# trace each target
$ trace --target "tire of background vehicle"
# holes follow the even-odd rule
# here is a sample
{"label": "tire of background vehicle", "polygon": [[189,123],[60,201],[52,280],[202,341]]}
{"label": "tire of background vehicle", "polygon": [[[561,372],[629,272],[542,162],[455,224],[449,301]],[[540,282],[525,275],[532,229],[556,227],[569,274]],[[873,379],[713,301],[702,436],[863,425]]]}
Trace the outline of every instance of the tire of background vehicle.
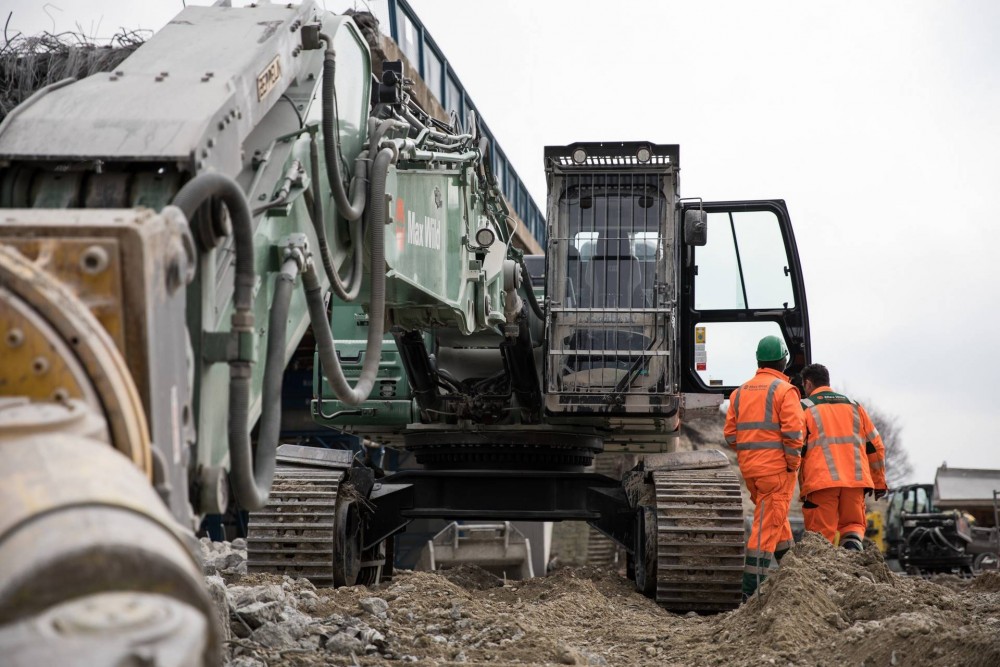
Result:
{"label": "tire of background vehicle", "polygon": [[992,552],[985,552],[977,555],[973,561],[972,570],[974,574],[978,574],[984,571],[994,571],[1000,569],[1000,555]]}

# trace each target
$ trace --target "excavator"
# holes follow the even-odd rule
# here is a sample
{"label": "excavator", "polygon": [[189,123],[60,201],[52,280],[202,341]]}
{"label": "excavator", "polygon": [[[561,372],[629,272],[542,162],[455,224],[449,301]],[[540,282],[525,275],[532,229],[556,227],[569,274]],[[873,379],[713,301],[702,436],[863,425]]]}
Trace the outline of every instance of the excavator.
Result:
{"label": "excavator", "polygon": [[[525,256],[514,243],[516,221],[503,197],[476,117],[433,118],[413,100],[403,63],[386,62],[374,73],[370,47],[353,20],[306,3],[186,8],[114,70],[43,86],[0,123],[0,558],[0,648],[12,664],[216,664],[220,659],[219,623],[192,547],[204,517],[249,512],[248,557],[253,570],[309,577],[323,585],[371,584],[391,575],[393,543],[412,521],[427,518],[467,521],[586,521],[625,549],[634,586],[671,611],[710,613],[739,606],[744,530],[738,481],[721,452],[673,452],[683,416],[718,408],[725,394],[754,373],[753,346],[762,335],[781,335],[791,353],[790,373],[809,362],[810,342],[804,283],[787,207],[781,200],[711,202],[679,196],[680,147],[646,141],[593,141],[544,148],[548,199],[545,256]],[[350,433],[410,456],[413,466],[386,471],[371,457],[296,443],[281,416],[287,371],[311,366],[311,413],[317,431]],[[619,479],[586,470],[603,451],[638,452],[641,462]]]}

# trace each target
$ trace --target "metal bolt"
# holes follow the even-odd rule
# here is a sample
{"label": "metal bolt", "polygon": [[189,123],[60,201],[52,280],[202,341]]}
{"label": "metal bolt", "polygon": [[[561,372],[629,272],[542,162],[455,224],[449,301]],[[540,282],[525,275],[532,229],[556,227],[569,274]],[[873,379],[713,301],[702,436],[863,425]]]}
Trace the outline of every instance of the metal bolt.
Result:
{"label": "metal bolt", "polygon": [[121,70],[116,70],[114,73],[114,75],[120,77],[124,75],[124,72]]}
{"label": "metal bolt", "polygon": [[34,359],[32,365],[32,369],[37,375],[41,375],[48,371],[50,365],[48,359],[44,357],[40,356]]}
{"label": "metal bolt", "polygon": [[161,77],[166,77],[170,74],[168,72],[164,71],[160,72],[160,74]]}
{"label": "metal bolt", "polygon": [[257,198],[261,201],[263,201],[267,199],[267,195],[266,194],[262,194]]}
{"label": "metal bolt", "polygon": [[165,79],[161,76],[157,76],[154,80],[157,82],[161,82]]}
{"label": "metal bolt", "polygon": [[53,392],[52,396],[53,400],[61,403],[65,403],[69,398],[69,392],[64,388],[60,388]]}
{"label": "metal bolt", "polygon": [[101,246],[94,245],[89,247],[81,254],[80,261],[80,266],[83,271],[88,274],[93,275],[97,274],[105,270],[109,264],[109,257],[107,251]]}
{"label": "metal bolt", "polygon": [[225,121],[220,120],[217,127],[220,131],[225,129],[226,125]]}
{"label": "metal bolt", "polygon": [[6,335],[6,341],[9,347],[15,348],[20,346],[24,341],[25,336],[22,330],[18,328],[11,328]]}
{"label": "metal bolt", "polygon": [[215,139],[211,137],[207,140],[207,146],[210,148],[214,147],[215,143]]}

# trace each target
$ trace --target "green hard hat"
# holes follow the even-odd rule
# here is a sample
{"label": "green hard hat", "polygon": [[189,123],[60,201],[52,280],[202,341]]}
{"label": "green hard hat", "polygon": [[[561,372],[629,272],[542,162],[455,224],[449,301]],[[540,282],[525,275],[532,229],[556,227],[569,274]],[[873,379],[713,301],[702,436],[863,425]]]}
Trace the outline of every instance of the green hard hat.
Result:
{"label": "green hard hat", "polygon": [[787,349],[782,339],[776,336],[771,335],[765,337],[760,340],[757,347],[756,356],[757,360],[765,362],[782,360],[783,358],[787,357],[788,353]]}

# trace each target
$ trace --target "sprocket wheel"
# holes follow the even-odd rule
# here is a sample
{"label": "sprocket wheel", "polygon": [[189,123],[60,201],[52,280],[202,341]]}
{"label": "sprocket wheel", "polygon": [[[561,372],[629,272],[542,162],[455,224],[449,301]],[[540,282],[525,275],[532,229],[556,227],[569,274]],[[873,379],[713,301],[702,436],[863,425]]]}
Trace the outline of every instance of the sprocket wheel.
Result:
{"label": "sprocket wheel", "polygon": [[345,500],[338,503],[334,523],[334,539],[333,562],[334,585],[338,587],[343,586],[352,586],[358,583],[358,576],[361,570],[362,556],[363,530],[359,504],[357,500]]}

